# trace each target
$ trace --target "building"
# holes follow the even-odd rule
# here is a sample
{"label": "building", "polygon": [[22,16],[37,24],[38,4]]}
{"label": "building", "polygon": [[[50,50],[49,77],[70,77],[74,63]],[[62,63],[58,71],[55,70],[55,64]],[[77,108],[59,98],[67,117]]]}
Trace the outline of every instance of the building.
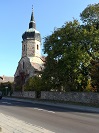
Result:
{"label": "building", "polygon": [[14,77],[7,76],[3,75],[4,76],[0,76],[0,83],[2,83],[11,82],[11,84],[14,80]]}
{"label": "building", "polygon": [[39,75],[40,71],[42,71],[42,70],[44,66],[44,57],[41,56],[41,37],[40,32],[36,30],[36,24],[34,18],[33,11],[32,9],[31,18],[29,23],[29,27],[28,30],[25,31],[22,36],[22,56],[19,62],[18,61],[18,66],[15,73],[14,77],[14,81],[16,85],[17,84],[23,85],[27,80],[27,79],[36,75]]}

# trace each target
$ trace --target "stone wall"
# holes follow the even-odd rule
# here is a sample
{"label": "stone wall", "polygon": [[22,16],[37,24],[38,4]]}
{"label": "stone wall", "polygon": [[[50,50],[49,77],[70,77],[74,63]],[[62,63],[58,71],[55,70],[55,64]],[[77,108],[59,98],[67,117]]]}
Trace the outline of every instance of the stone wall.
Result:
{"label": "stone wall", "polygon": [[[38,98],[48,100],[62,101],[75,102],[83,103],[92,104],[99,104],[99,93],[85,92],[54,92],[42,91],[40,97],[38,97]],[[37,98],[37,96],[36,92],[34,91],[27,91],[23,92],[14,92],[12,95],[12,96],[19,97],[33,98]]]}
{"label": "stone wall", "polygon": [[76,102],[85,103],[95,104],[99,104],[99,93],[85,92],[48,92],[42,91],[41,94],[41,99],[55,100],[62,101]]}
{"label": "stone wall", "polygon": [[36,95],[35,91],[25,91],[23,92],[13,92],[12,96],[19,97],[34,98],[36,97]]}

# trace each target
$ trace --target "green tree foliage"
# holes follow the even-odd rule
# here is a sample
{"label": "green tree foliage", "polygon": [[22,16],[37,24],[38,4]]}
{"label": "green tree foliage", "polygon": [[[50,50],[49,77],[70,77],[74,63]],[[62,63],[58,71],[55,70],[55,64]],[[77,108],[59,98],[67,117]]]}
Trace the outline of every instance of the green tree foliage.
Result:
{"label": "green tree foliage", "polygon": [[[89,43],[87,43],[89,39],[87,38],[88,32],[88,31],[81,26],[80,25],[77,20],[72,21],[74,22],[69,22],[65,24],[62,28],[56,30],[49,36],[45,38],[44,47],[44,53],[48,55],[46,59],[46,62],[44,72],[42,76],[43,76],[52,87],[54,89],[59,90],[61,87],[62,85],[65,89],[65,91],[70,90],[72,91],[77,90],[82,90],[86,86],[88,78],[88,67],[90,63],[90,57],[87,51],[86,52],[85,43],[86,45]],[[85,39],[84,37],[86,37],[86,41]],[[87,45],[87,48],[89,51],[88,47]]]}
{"label": "green tree foliage", "polygon": [[0,91],[2,91],[3,95],[7,95],[11,90],[12,92],[12,84],[14,83],[8,82],[3,82],[5,83],[1,83],[0,86]]}
{"label": "green tree foliage", "polygon": [[[88,84],[88,81],[90,77],[90,71],[91,63],[90,62],[93,59],[96,60],[96,59],[99,59],[99,30],[96,28],[96,25],[89,25],[89,24],[86,25],[80,25],[77,20],[74,20],[73,22],[67,22],[65,25],[62,26],[61,28],[55,30],[52,35],[48,36],[45,38],[45,42],[44,42],[44,53],[48,55],[46,59],[45,69],[44,69],[43,78],[45,78],[46,82],[53,89],[59,90],[61,88],[62,85],[65,91],[75,91],[76,89],[77,91],[85,91]],[[92,10],[90,6],[82,12],[82,20],[84,20],[84,15],[87,14],[87,11],[89,9]],[[89,23],[89,18],[86,17],[86,21]],[[91,21],[92,18],[92,16],[90,20],[91,22],[93,21],[94,22],[94,17],[93,20]],[[95,5],[96,8],[98,5]],[[95,10],[95,13],[96,13],[96,10]],[[98,17],[98,14],[97,14],[97,17]]]}
{"label": "green tree foliage", "polygon": [[98,69],[99,65],[98,67],[99,63],[99,2],[98,4],[94,4],[90,5],[84,9],[85,10],[81,13],[80,17],[81,15],[81,19],[86,25],[89,30],[89,35],[88,37],[90,41],[91,39],[89,47],[89,53],[92,58],[91,63],[91,69],[90,73],[91,73],[90,75],[91,79],[91,83],[94,89],[94,91],[98,91],[99,93],[99,82],[98,84],[99,80],[98,81],[99,77],[99,71]]}
{"label": "green tree foliage", "polygon": [[24,86],[24,90],[27,91],[41,91],[43,89],[43,85],[42,78],[37,76],[33,77],[30,77],[27,81]]}
{"label": "green tree foliage", "polygon": [[93,88],[95,89],[93,90],[99,92],[99,60],[92,60],[91,63],[92,67],[91,68],[90,75],[91,73],[91,83]]}
{"label": "green tree foliage", "polygon": [[97,4],[88,5],[83,11],[80,15],[81,19],[84,23],[91,24],[97,24],[97,28],[99,28],[98,25],[99,27],[98,23],[99,25],[99,3]]}
{"label": "green tree foliage", "polygon": [[99,59],[99,2],[98,4],[94,4],[90,5],[84,9],[82,13],[80,14],[81,18],[81,20],[87,25],[83,27],[85,27],[87,31],[87,35],[82,38],[85,38],[85,42],[87,42],[87,45],[85,45],[86,47],[87,52],[89,53],[92,58],[96,60],[97,59]]}

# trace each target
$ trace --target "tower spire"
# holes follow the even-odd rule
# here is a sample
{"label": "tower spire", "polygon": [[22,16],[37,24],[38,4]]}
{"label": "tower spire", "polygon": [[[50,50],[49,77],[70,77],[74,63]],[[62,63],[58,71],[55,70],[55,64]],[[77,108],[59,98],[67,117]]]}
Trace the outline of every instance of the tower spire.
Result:
{"label": "tower spire", "polygon": [[31,17],[29,25],[29,29],[32,28],[36,29],[36,26],[33,13],[33,4],[32,6],[32,10]]}

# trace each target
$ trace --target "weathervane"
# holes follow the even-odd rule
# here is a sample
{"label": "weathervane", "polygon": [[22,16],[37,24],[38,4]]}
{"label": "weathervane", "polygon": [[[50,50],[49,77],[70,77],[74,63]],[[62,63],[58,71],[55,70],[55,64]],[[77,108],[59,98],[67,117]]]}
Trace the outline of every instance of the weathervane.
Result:
{"label": "weathervane", "polygon": [[32,6],[32,13],[33,11],[33,4]]}

